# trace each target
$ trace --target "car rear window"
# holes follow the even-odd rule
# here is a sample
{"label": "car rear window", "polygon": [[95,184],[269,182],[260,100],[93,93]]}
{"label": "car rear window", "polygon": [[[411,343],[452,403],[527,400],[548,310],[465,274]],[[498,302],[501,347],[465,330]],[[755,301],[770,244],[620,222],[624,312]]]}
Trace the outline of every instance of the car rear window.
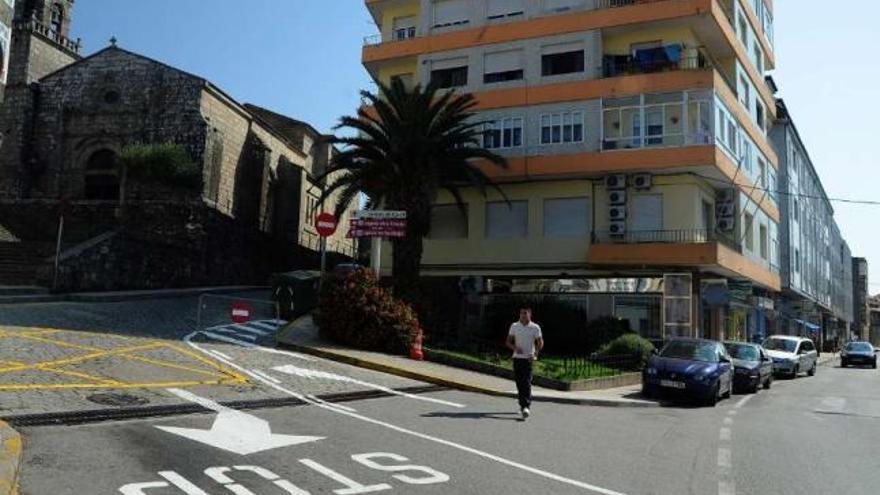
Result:
{"label": "car rear window", "polygon": [[731,344],[724,344],[729,354],[735,359],[747,361],[758,361],[759,357],[758,350],[754,347],[749,345]]}

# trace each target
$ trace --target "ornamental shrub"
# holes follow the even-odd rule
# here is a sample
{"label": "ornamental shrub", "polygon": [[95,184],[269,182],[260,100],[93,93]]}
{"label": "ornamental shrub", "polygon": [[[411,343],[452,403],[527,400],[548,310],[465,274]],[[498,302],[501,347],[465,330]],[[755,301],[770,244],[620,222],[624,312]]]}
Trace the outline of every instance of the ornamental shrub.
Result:
{"label": "ornamental shrub", "polygon": [[390,290],[380,287],[377,279],[371,270],[358,270],[343,278],[328,277],[324,281],[315,320],[318,325],[322,336],[334,342],[362,349],[397,354],[407,353],[413,340],[421,331],[417,315],[411,306],[394,298]]}
{"label": "ornamental shrub", "polygon": [[634,333],[630,333],[621,336],[604,345],[596,354],[601,357],[633,355],[640,356],[642,365],[646,364],[654,349],[654,345],[649,341]]}

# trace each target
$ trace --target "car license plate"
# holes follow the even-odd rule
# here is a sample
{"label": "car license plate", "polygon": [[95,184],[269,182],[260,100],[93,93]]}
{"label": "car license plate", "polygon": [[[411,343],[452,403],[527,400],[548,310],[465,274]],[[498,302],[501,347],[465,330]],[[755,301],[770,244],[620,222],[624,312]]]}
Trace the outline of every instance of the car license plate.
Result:
{"label": "car license plate", "polygon": [[661,386],[663,387],[679,389],[683,389],[686,387],[684,382],[673,381],[667,380],[661,380]]}

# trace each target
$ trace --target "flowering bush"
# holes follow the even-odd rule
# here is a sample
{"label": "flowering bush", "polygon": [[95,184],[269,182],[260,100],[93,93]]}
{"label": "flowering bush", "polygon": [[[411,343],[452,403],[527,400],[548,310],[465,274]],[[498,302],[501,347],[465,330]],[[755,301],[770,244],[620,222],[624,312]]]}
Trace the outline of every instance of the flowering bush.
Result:
{"label": "flowering bush", "polygon": [[412,307],[394,298],[390,291],[379,286],[376,276],[369,269],[353,272],[344,278],[328,278],[323,283],[316,320],[322,336],[332,341],[361,349],[400,354],[406,353],[414,339],[421,331],[417,315]]}

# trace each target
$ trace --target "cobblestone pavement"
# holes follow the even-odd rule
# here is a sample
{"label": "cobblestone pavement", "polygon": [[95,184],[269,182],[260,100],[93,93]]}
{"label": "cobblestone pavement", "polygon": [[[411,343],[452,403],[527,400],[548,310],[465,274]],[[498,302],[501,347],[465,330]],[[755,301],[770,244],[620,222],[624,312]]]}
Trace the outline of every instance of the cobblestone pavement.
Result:
{"label": "cobblestone pavement", "polygon": [[[322,395],[405,388],[424,384],[417,382],[329,361],[276,349],[274,336],[280,323],[273,318],[265,292],[253,292],[234,297],[187,298],[108,303],[56,303],[0,306],[0,417],[10,417],[49,413],[73,412],[136,405],[164,406],[181,404],[180,398],[167,392],[167,388],[186,388],[218,402],[272,399],[286,396],[253,377],[254,372],[305,395]],[[243,325],[230,323],[229,309],[233,301],[245,301],[255,320]],[[120,399],[118,406],[106,404],[107,395]]]}

